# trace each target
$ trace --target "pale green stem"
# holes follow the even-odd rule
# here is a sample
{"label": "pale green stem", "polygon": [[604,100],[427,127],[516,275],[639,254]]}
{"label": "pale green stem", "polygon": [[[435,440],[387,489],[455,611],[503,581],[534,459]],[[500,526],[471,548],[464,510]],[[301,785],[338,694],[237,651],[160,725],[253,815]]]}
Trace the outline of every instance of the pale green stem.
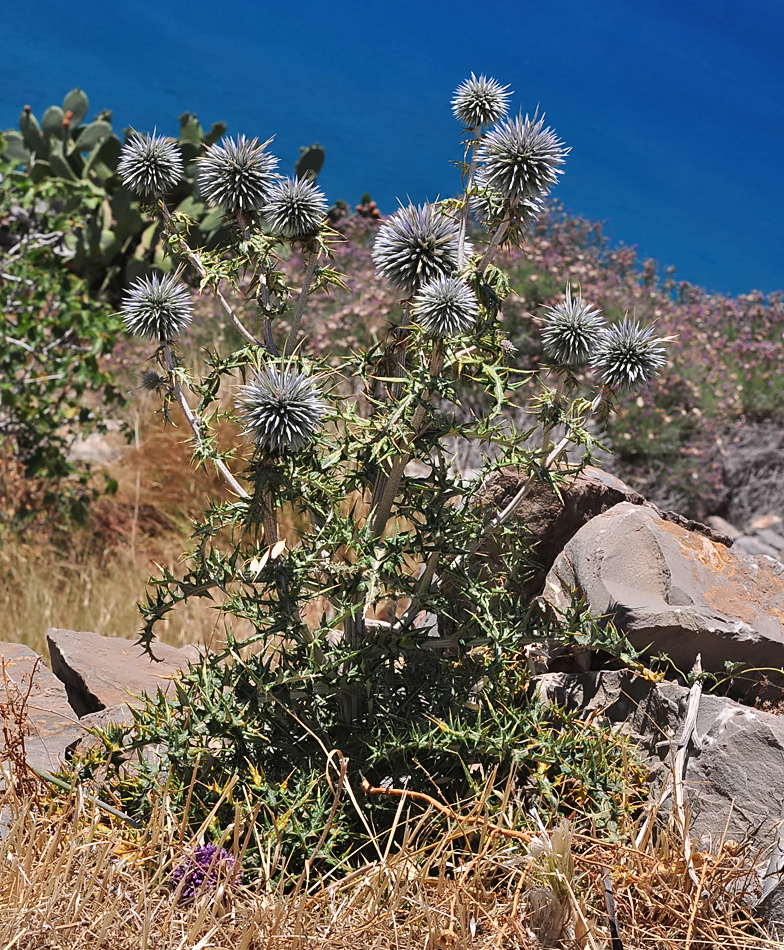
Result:
{"label": "pale green stem", "polygon": [[[175,374],[175,365],[169,344],[165,343],[162,347],[167,367],[172,379],[173,392],[200,449],[204,447],[204,440],[199,421],[189,406],[180,383]],[[219,473],[224,481],[234,493],[244,500],[250,500],[250,495],[242,487],[223,461],[217,457],[213,457],[213,461]]]}
{"label": "pale green stem", "polygon": [[[523,485],[506,507],[484,528],[478,540],[470,547],[466,553],[456,556],[450,564],[454,568],[477,551],[485,539],[513,516],[518,507],[530,492],[535,480],[535,474],[531,473]],[[567,447],[570,441],[569,436],[565,436],[553,449],[546,458],[544,466],[549,469]],[[592,402],[587,415],[591,414],[597,410],[607,395],[607,390],[603,388],[596,396]],[[402,618],[393,625],[393,632],[399,632],[411,619],[410,608]],[[432,573],[435,574],[436,566],[432,565]],[[436,581],[436,588],[440,582]]]}
{"label": "pale green stem", "polygon": [[458,255],[457,270],[461,271],[465,263],[465,243],[467,224],[469,213],[469,197],[473,184],[475,173],[478,147],[481,133],[481,126],[477,124],[474,128],[474,139],[471,148],[471,156],[464,193],[464,205],[461,215],[458,243]]}
{"label": "pale green stem", "polygon": [[479,273],[484,273],[487,267],[495,256],[509,228],[509,222],[508,218],[504,218],[498,226],[496,230],[492,235],[490,243],[486,249],[478,267]]}
{"label": "pale green stem", "polygon": [[[260,345],[259,341],[247,330],[237,316],[235,312],[218,287],[214,287],[213,292],[224,311],[242,337],[249,343],[256,346]],[[186,259],[202,279],[207,276],[205,268],[196,252],[189,248],[183,252]],[[167,237],[174,236],[171,214],[162,196],[158,195],[158,202],[165,228]]]}
{"label": "pale green stem", "polygon": [[304,312],[312,281],[316,270],[318,259],[318,251],[312,251],[308,260],[303,280],[303,285],[298,300],[287,341],[284,350],[284,356],[290,356],[295,348],[300,325]]}
{"label": "pale green stem", "polygon": [[[411,454],[406,450],[394,460],[384,483],[377,503],[374,507],[371,529],[371,534],[373,538],[377,539],[383,536],[400,483],[405,468],[411,458]],[[413,444],[419,433],[426,411],[424,403],[416,407],[411,423],[412,435],[409,440],[409,447]],[[431,379],[435,378],[440,371],[443,363],[443,357],[441,343],[435,343],[431,358],[430,369]],[[423,400],[428,395],[424,393]]]}

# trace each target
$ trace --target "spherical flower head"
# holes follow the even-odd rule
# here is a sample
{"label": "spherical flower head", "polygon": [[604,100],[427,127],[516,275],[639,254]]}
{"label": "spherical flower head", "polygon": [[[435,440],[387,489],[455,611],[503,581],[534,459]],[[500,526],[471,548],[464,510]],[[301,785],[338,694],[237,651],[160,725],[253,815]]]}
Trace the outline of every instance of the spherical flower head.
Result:
{"label": "spherical flower head", "polygon": [[322,191],[308,179],[285,178],[271,189],[264,211],[264,216],[268,226],[274,234],[291,239],[304,240],[315,236],[323,222],[327,211],[327,201]]}
{"label": "spherical flower head", "polygon": [[119,176],[128,189],[142,197],[162,195],[172,190],[183,179],[183,164],[181,154],[174,140],[162,135],[148,135],[133,131],[122,149],[117,169]]}
{"label": "spherical flower head", "polygon": [[453,337],[466,332],[475,323],[478,311],[477,299],[465,282],[454,276],[443,276],[436,278],[423,286],[414,299],[411,313],[414,320],[418,322],[429,336],[437,338]]}
{"label": "spherical flower head", "polygon": [[452,110],[457,119],[468,129],[495,123],[506,115],[510,96],[509,86],[502,86],[494,79],[488,79],[483,75],[477,78],[472,71],[470,79],[465,80],[457,89],[452,100]]}
{"label": "spherical flower head", "polygon": [[184,881],[179,897],[180,903],[190,903],[205,887],[214,886],[222,879],[236,883],[237,877],[234,870],[235,860],[225,849],[218,849],[215,844],[208,844],[197,848],[185,860],[176,866],[170,874],[169,883],[174,891]]}
{"label": "spherical flower head", "polygon": [[265,145],[260,145],[258,139],[248,139],[241,134],[236,141],[230,137],[224,137],[221,142],[208,147],[205,155],[197,160],[198,164],[197,186],[199,194],[209,203],[223,207],[227,213],[245,213],[262,209],[277,178],[275,171],[279,159],[266,151]]}
{"label": "spherical flower head", "polygon": [[544,117],[531,119],[520,115],[513,119],[507,119],[485,136],[478,150],[478,158],[482,168],[482,176],[488,186],[496,190],[507,200],[513,203],[526,199],[537,201],[546,196],[562,171],[561,167],[569,150],[550,128],[544,128]]}
{"label": "spherical flower head", "polygon": [[147,369],[140,374],[140,384],[139,389],[147,392],[158,393],[167,385],[167,379],[159,374],[155,369]]}
{"label": "spherical flower head", "polygon": [[174,275],[160,276],[155,274],[150,277],[141,277],[132,284],[122,302],[121,311],[127,330],[132,333],[162,343],[172,341],[182,333],[192,321],[192,304],[188,289]]}
{"label": "spherical flower head", "polygon": [[434,205],[428,203],[421,206],[409,205],[400,209],[383,222],[379,229],[372,253],[378,275],[388,280],[392,286],[406,297],[412,296],[424,285],[438,277],[449,275],[457,268],[459,227],[455,220],[440,213]]}
{"label": "spherical flower head", "polygon": [[257,443],[259,447],[270,452],[298,452],[311,440],[319,428],[326,410],[319,398],[322,394],[310,378],[290,363],[280,366],[268,365],[258,372],[249,384],[241,388],[237,401],[246,434]]}
{"label": "spherical flower head", "polygon": [[593,365],[598,370],[601,382],[610,389],[627,390],[640,388],[652,380],[667,362],[664,344],[669,342],[669,338],[653,337],[653,326],[643,328],[635,322],[629,321],[627,316],[622,323],[615,324],[603,332],[592,358]]}
{"label": "spherical flower head", "polygon": [[565,299],[547,310],[544,316],[545,324],[542,334],[542,345],[547,356],[560,366],[578,367],[586,364],[601,338],[605,323],[600,310],[584,303],[580,295],[572,296],[571,287],[567,285]]}

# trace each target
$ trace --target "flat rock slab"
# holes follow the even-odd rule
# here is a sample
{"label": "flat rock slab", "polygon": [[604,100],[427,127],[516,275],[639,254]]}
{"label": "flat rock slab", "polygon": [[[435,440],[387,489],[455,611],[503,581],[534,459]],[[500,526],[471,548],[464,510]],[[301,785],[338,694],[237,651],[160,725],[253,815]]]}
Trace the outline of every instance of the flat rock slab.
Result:
{"label": "flat rock slab", "polygon": [[26,759],[29,764],[51,772],[55,771],[65,762],[67,750],[84,735],[84,729],[79,725],[76,714],[70,705],[64,685],[46,666],[41,657],[28,647],[19,644],[0,642],[0,663],[5,669],[5,679],[0,674],[0,704],[19,703],[21,697],[29,695],[25,709],[26,715],[24,726]]}
{"label": "flat rock slab", "polygon": [[160,643],[154,645],[153,652],[160,662],[153,661],[139,645],[130,640],[104,637],[91,632],[80,632],[50,627],[47,634],[53,673],[63,682],[71,706],[80,717],[122,704],[139,705],[138,695],[145,693],[155,696],[159,689],[168,693],[172,687],[172,676],[179,670],[198,659],[198,650],[194,647],[177,648]]}
{"label": "flat rock slab", "polygon": [[742,663],[745,668],[784,668],[784,565],[769,558],[743,555],[706,536],[662,517],[652,508],[622,502],[589,522],[580,529],[557,558],[545,584],[544,598],[559,608],[568,607],[572,589],[583,593],[594,617],[608,616],[626,633],[634,646],[651,654],[666,653],[680,669],[690,670],[697,654],[701,654],[703,670],[724,672],[726,661]]}

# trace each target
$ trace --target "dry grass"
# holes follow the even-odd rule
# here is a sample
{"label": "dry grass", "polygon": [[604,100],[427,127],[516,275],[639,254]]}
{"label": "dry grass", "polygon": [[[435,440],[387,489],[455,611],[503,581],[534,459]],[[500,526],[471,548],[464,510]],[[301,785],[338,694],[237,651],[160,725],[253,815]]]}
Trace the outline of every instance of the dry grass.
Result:
{"label": "dry grass", "polygon": [[[147,828],[137,832],[109,819],[79,791],[57,797],[45,790],[22,797],[10,776],[0,809],[6,829],[0,844],[0,946],[5,950],[50,950],[80,946],[116,950],[231,948],[250,950],[280,948],[482,950],[557,946],[597,950],[611,947],[605,892],[605,869],[610,869],[622,946],[644,948],[730,947],[747,950],[781,946],[766,937],[746,910],[753,873],[748,852],[726,841],[715,855],[695,855],[704,901],[688,878],[675,835],[664,829],[647,851],[574,833],[565,825],[548,835],[514,831],[491,822],[485,801],[460,814],[403,796],[396,816],[398,848],[390,846],[396,832],[376,837],[374,860],[321,875],[314,864],[309,874],[277,884],[246,872],[239,884],[224,881],[184,906],[166,882],[172,869],[201,838],[181,841],[182,820],[170,813],[164,788]],[[224,831],[223,844],[240,862],[253,825],[242,820],[238,805],[235,823]],[[350,794],[362,814],[364,799],[342,781],[336,794]]]}
{"label": "dry grass", "polygon": [[[136,603],[144,598],[148,577],[158,573],[158,564],[175,570],[190,543],[191,519],[199,515],[208,497],[223,497],[224,490],[217,478],[203,470],[194,470],[185,425],[165,426],[148,401],[137,399],[128,416],[136,432],[135,444],[125,447],[105,468],[118,484],[116,494],[102,496],[92,507],[87,525],[83,529],[75,528],[66,536],[53,534],[44,526],[21,535],[7,534],[0,549],[0,608],[5,622],[1,639],[24,643],[45,654],[45,630],[51,626],[93,631],[106,636],[135,638],[141,620]],[[177,646],[187,643],[213,643],[220,637],[222,619],[206,600],[185,604],[158,627],[160,639]]]}

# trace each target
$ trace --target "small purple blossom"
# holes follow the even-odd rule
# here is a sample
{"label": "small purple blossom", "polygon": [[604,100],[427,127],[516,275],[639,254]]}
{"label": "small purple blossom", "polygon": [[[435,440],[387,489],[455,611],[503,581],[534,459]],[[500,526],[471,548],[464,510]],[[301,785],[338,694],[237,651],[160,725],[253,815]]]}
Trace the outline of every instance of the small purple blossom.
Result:
{"label": "small purple blossom", "polygon": [[173,869],[169,881],[172,890],[176,891],[180,884],[184,881],[179,897],[180,903],[189,903],[206,888],[216,886],[221,880],[236,884],[240,876],[235,870],[235,860],[223,847],[219,850],[215,844],[206,844],[197,848]]}

